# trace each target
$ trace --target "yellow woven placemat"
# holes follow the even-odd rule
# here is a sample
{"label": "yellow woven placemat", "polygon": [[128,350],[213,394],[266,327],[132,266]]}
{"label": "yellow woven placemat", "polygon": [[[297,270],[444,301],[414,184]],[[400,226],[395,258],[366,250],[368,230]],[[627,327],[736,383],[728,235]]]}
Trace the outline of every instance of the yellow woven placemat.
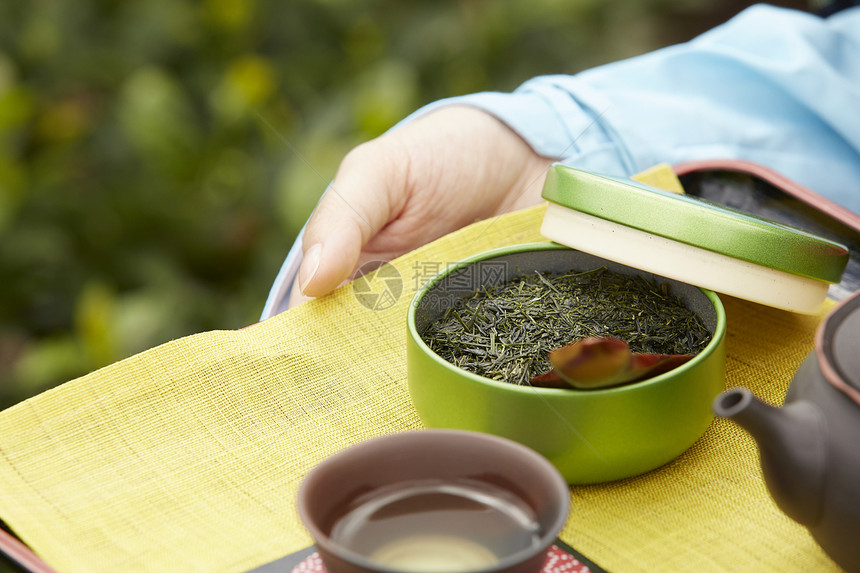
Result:
{"label": "yellow woven placemat", "polygon": [[[245,571],[298,550],[311,543],[294,510],[294,497],[302,476],[323,458],[351,444],[381,434],[419,428],[421,424],[409,401],[405,364],[405,314],[413,292],[428,273],[487,248],[537,240],[543,206],[473,225],[396,260],[404,291],[392,307],[372,310],[359,303],[350,286],[244,330],[209,332],[174,341],[82,377],[0,413],[0,517],[49,564],[62,571]],[[572,488],[572,512],[561,538],[610,571],[825,571],[831,564],[804,530],[777,512],[763,487],[753,442],[730,424],[718,421],[690,451],[668,466],[640,477],[608,485]],[[813,330],[821,317],[804,317],[728,299],[728,385],[745,384],[770,401],[779,403],[795,368],[812,347]]]}

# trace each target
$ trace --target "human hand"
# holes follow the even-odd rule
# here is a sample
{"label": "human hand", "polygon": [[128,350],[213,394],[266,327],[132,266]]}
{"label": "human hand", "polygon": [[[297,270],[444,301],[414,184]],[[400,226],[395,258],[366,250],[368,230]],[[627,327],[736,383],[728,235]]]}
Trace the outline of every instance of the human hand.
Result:
{"label": "human hand", "polygon": [[329,189],[315,210],[306,227],[303,240],[303,257],[298,284],[303,295],[313,297],[325,295],[346,280],[356,268],[371,260],[389,260],[472,222],[538,203],[547,168],[554,160],[537,155],[514,131],[489,114],[472,107],[453,106],[442,108],[353,149],[344,158]]}

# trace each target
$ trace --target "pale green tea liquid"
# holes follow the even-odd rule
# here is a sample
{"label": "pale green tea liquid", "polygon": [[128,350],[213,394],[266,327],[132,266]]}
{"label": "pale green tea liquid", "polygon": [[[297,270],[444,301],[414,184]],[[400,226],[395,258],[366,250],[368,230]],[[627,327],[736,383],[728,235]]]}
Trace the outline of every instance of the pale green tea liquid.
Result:
{"label": "pale green tea liquid", "polygon": [[414,573],[461,573],[489,568],[507,556],[536,546],[540,539],[540,528],[532,509],[508,492],[484,483],[425,481],[407,483],[377,491],[363,500],[336,522],[331,533],[332,540],[380,565],[399,571]]}

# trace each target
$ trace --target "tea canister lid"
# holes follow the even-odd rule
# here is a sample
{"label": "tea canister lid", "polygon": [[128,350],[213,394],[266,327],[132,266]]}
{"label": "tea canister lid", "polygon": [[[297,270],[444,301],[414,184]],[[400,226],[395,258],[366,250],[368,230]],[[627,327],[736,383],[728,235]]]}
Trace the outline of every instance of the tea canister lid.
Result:
{"label": "tea canister lid", "polygon": [[598,175],[555,163],[550,169],[543,190],[543,198],[550,201],[540,233],[561,244],[646,271],[766,305],[802,313],[817,313],[826,298],[829,284],[839,282],[849,260],[849,251],[845,246],[807,232],[691,196],[668,192],[628,180]]}

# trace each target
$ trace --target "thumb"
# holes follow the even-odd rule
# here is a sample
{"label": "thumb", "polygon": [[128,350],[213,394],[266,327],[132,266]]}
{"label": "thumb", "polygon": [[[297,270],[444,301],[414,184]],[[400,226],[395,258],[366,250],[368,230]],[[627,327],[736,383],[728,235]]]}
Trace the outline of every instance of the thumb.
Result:
{"label": "thumb", "polygon": [[360,146],[349,153],[342,163],[334,180],[317,206],[306,227],[303,240],[303,259],[298,275],[301,294],[314,297],[322,296],[332,291],[347,279],[355,268],[363,247],[388,221],[390,210],[388,194],[385,190],[392,174],[387,172],[385,166],[389,162],[380,162],[378,154],[368,152]]}

